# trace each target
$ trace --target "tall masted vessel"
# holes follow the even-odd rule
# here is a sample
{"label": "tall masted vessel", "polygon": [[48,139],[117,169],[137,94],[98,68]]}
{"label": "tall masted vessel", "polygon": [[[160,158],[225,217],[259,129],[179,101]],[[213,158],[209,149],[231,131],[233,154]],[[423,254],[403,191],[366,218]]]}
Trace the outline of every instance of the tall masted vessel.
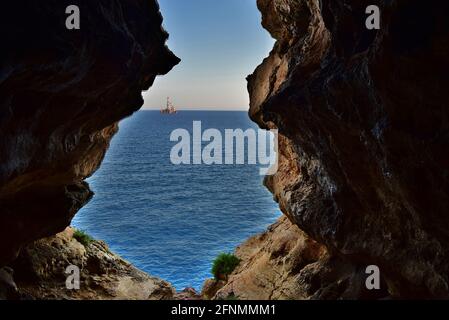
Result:
{"label": "tall masted vessel", "polygon": [[169,97],[167,97],[167,101],[166,106],[165,108],[161,109],[161,113],[164,114],[177,114],[177,112],[178,112],[174,106],[171,102]]}

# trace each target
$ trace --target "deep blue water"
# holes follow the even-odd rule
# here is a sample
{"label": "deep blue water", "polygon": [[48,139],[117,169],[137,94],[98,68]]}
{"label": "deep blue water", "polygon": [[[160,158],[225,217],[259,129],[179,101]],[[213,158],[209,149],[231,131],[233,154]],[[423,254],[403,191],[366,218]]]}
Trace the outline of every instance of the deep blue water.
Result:
{"label": "deep blue water", "polygon": [[174,116],[161,115],[158,111],[142,111],[120,123],[120,131],[114,138],[101,168],[88,180],[95,195],[92,201],[78,213],[72,224],[77,228],[84,230],[95,238],[106,241],[112,250],[142,270],[171,282],[179,291],[189,286],[200,289],[204,280],[210,277],[211,262],[220,252],[231,252],[247,238],[264,230],[279,217],[280,212],[270,193],[263,187],[258,165],[186,165],[176,166],[170,163],[170,150],[176,143],[170,141],[170,133],[177,128],[192,130],[192,121],[201,120],[203,129],[216,128],[222,130],[240,128],[244,130],[257,127],[249,120],[246,112],[182,112]]}

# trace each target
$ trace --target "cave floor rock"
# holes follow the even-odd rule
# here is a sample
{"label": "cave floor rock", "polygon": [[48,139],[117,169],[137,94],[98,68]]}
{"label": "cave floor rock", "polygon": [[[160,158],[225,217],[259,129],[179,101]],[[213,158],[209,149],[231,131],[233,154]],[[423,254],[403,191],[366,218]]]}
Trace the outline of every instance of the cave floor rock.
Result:
{"label": "cave floor rock", "polygon": [[[139,270],[123,259],[110,251],[104,242],[94,240],[85,246],[74,238],[74,229],[69,227],[63,232],[52,237],[39,240],[24,248],[12,266],[14,273],[14,278],[18,288],[18,297],[23,299],[54,300],[64,299],[75,300],[163,300],[174,299],[175,289],[169,283],[158,278],[150,276]],[[78,266],[80,270],[80,290],[70,290],[66,288],[66,268],[71,265]]]}

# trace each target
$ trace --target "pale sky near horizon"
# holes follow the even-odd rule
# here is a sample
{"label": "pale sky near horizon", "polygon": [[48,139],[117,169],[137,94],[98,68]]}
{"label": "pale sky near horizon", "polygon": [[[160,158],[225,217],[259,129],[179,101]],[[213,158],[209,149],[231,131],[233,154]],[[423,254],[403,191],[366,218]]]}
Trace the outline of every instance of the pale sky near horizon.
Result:
{"label": "pale sky near horizon", "polygon": [[170,34],[168,45],[175,54],[182,59],[181,63],[177,66],[167,75],[158,77],[149,91],[144,93],[145,102],[144,109],[159,109],[165,105],[166,97],[170,96],[175,106],[179,109],[247,110],[249,103],[246,79],[269,53],[273,46],[274,42],[267,31],[261,27],[261,16],[256,5],[256,0],[159,0],[161,11],[164,18],[164,26]]}

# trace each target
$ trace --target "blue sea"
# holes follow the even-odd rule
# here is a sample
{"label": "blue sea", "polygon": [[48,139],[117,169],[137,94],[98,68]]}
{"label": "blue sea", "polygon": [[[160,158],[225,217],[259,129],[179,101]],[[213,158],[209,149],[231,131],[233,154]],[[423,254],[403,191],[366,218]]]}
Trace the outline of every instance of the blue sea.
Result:
{"label": "blue sea", "polygon": [[255,165],[173,165],[170,160],[170,150],[177,142],[170,142],[170,134],[174,129],[183,128],[192,131],[193,121],[202,121],[202,129],[215,128],[224,133],[224,129],[256,129],[256,125],[250,121],[246,112],[185,111],[175,115],[162,115],[157,111],[140,111],[120,123],[120,131],[115,137],[101,167],[88,181],[96,196],[78,213],[72,224],[76,228],[83,230],[95,238],[104,240],[114,252],[146,272],[170,282],[179,290],[190,287],[200,290],[205,279],[210,278],[212,261],[220,252],[233,252],[236,246],[251,236],[261,232],[278,219],[281,214],[271,195],[262,184],[263,177],[259,176],[259,167]]}

